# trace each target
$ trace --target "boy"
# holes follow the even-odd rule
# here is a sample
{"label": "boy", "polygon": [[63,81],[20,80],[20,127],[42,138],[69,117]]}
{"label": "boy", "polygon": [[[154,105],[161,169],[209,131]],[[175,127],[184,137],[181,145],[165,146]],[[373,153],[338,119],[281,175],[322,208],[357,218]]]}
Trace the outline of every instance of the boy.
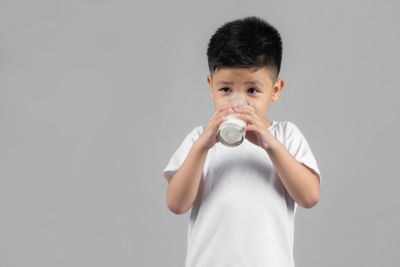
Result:
{"label": "boy", "polygon": [[[207,52],[210,73],[207,77],[215,107],[215,111],[205,126],[196,126],[186,137],[171,158],[162,174],[168,180],[167,202],[168,208],[176,214],[182,214],[192,208],[188,227],[186,267],[295,267],[293,256],[294,216],[298,205],[309,209],[319,201],[320,187],[320,173],[315,159],[307,141],[297,126],[293,122],[269,120],[265,118],[270,102],[276,102],[284,85],[284,79],[278,79],[282,55],[282,43],[279,32],[271,25],[258,17],[249,17],[229,22],[218,29],[210,40]],[[241,120],[247,121],[245,140],[239,146],[231,147],[225,146],[216,139],[218,128],[226,116],[233,113]],[[246,97],[252,105],[236,107],[226,100],[232,95]]]}

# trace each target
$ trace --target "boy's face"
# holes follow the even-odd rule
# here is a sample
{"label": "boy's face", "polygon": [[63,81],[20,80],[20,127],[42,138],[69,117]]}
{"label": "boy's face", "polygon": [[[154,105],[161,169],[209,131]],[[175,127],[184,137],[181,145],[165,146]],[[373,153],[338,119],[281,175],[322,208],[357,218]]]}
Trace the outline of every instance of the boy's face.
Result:
{"label": "boy's face", "polygon": [[249,100],[259,118],[262,119],[267,127],[272,123],[265,118],[265,117],[271,101],[277,101],[280,93],[284,85],[284,79],[278,79],[275,81],[271,80],[272,75],[268,69],[264,68],[254,71],[249,69],[236,67],[234,68],[223,68],[215,71],[212,78],[209,74],[207,77],[207,82],[209,83],[211,91],[211,98],[213,99],[215,108],[228,101],[228,98],[233,95],[245,97]]}

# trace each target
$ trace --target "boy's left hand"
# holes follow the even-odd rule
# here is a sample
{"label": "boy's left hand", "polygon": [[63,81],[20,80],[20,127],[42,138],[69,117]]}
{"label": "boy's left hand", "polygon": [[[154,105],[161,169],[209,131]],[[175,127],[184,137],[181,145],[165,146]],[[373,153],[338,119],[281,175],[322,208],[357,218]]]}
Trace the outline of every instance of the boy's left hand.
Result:
{"label": "boy's left hand", "polygon": [[270,132],[267,127],[259,117],[256,113],[253,107],[248,105],[242,105],[234,109],[236,113],[235,115],[237,118],[247,122],[248,125],[242,128],[246,131],[245,138],[254,144],[261,147],[266,150],[270,149],[274,141],[276,141],[274,136]]}

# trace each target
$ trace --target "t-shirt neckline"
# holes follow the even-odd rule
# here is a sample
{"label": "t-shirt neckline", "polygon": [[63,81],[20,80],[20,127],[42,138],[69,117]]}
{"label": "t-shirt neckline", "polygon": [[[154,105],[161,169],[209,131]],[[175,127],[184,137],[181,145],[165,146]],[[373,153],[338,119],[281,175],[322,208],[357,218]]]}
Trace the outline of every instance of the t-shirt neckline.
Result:
{"label": "t-shirt neckline", "polygon": [[268,131],[269,129],[270,131],[277,122],[274,120],[270,121],[273,123],[268,127]]}
{"label": "t-shirt neckline", "polygon": [[[272,120],[271,119],[272,124],[268,127],[268,130],[270,130],[274,127],[277,122],[278,121]],[[203,130],[206,128],[204,127],[206,126],[202,125]]]}

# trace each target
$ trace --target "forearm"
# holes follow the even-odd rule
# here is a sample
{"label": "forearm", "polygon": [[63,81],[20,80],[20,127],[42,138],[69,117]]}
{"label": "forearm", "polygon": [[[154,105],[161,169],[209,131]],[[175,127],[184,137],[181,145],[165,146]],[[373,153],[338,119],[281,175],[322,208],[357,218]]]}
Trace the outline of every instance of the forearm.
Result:
{"label": "forearm", "polygon": [[172,178],[168,186],[167,195],[167,204],[169,209],[175,213],[180,214],[186,212],[192,206],[197,194],[203,169],[207,154],[209,150],[202,148],[196,141],[192,147],[188,155],[180,167]]}
{"label": "forearm", "polygon": [[315,174],[296,159],[292,155],[278,139],[274,139],[277,141],[272,144],[270,148],[266,150],[281,180],[292,199],[304,208],[310,208],[316,204],[319,201],[320,189],[318,178]]}

